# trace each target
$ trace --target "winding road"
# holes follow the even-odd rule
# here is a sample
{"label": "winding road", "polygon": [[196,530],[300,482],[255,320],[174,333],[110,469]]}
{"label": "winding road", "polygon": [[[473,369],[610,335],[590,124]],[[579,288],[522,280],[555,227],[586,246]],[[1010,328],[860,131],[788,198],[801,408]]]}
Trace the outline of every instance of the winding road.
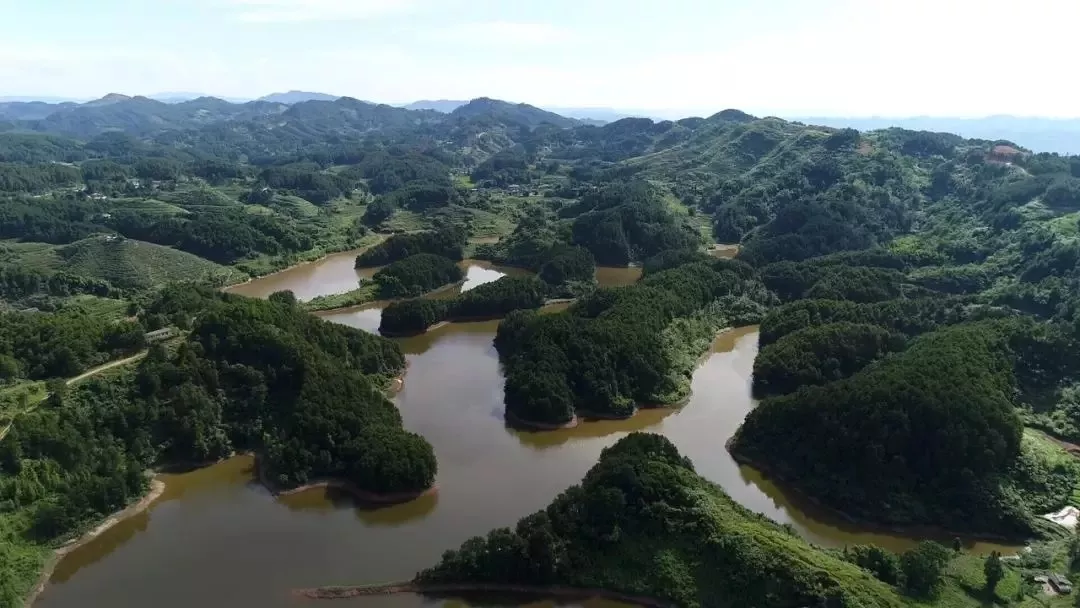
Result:
{"label": "winding road", "polygon": [[[77,376],[68,379],[64,382],[69,386],[118,366],[125,365],[140,360],[148,353],[144,350],[134,355],[121,359],[111,361],[91,369]],[[33,410],[43,401],[49,397],[48,393],[42,399],[31,405],[26,409],[16,414],[7,425],[0,429],[0,442],[4,439],[18,416],[24,414]]]}

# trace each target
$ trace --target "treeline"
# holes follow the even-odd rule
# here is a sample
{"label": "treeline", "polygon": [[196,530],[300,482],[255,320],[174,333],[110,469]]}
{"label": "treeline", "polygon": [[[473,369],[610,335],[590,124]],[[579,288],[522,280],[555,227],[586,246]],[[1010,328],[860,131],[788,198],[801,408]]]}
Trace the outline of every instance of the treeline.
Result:
{"label": "treeline", "polygon": [[[713,215],[715,233],[720,242],[742,242],[740,257],[757,264],[788,260],[797,261],[842,251],[862,250],[885,244],[912,227],[915,209],[926,200],[909,162],[895,154],[869,154],[876,144],[854,130],[793,132],[782,121],[762,120],[753,126],[754,138],[744,135],[738,142],[747,144],[745,151],[753,171],[727,178],[717,185],[712,195],[702,201],[702,207]],[[783,153],[769,153],[783,148]]]}
{"label": "treeline", "polygon": [[695,474],[693,467],[666,438],[635,432],[605,450],[581,483],[563,492],[546,508],[520,520],[515,527],[492,530],[486,537],[473,537],[456,550],[446,552],[439,564],[416,575],[420,583],[493,583],[536,586],[552,585],[609,590],[692,608],[707,606],[867,606],[897,608],[903,604],[892,589],[855,565],[813,547],[769,519],[745,510],[717,487]]}
{"label": "treeline", "polygon": [[145,345],[143,325],[128,321],[112,322],[77,311],[62,310],[56,313],[20,312],[0,313],[0,383],[20,379],[40,380],[54,378],[69,378],[111,359],[140,350]]}
{"label": "treeline", "polygon": [[657,188],[642,182],[604,184],[585,190],[578,201],[561,206],[555,215],[542,208],[534,208],[520,220],[513,233],[496,244],[477,248],[477,257],[537,271],[547,262],[562,253],[569,244],[582,248],[594,258],[596,264],[611,266],[625,266],[668,250],[696,249],[701,243],[701,236],[686,219],[670,211]]}
{"label": "treeline", "polygon": [[461,321],[500,318],[515,310],[527,310],[540,308],[545,302],[553,287],[535,277],[506,277],[478,286],[452,299],[413,299],[390,303],[382,312],[379,333],[390,336],[401,336],[422,333],[432,326],[445,321]]}
{"label": "treeline", "polygon": [[0,204],[0,237],[57,244],[68,244],[95,234],[118,233],[125,237],[173,247],[219,263],[231,263],[246,257],[258,255],[281,255],[308,250],[313,246],[312,236],[276,216],[246,213],[238,207],[201,207],[192,213],[177,215],[150,214],[127,210],[105,213],[100,205],[92,200],[17,200]]}
{"label": "treeline", "polygon": [[976,305],[959,298],[936,297],[915,299],[899,299],[867,304],[838,300],[799,300],[774,308],[767,313],[761,322],[759,341],[763,347],[775,342],[784,336],[800,329],[835,323],[847,323],[870,324],[908,335],[917,335],[943,326],[987,317],[1004,316],[1011,314],[1008,310]]}
{"label": "treeline", "polygon": [[373,275],[374,282],[378,285],[380,297],[386,299],[415,297],[463,279],[465,274],[455,261],[434,254],[420,253],[394,262],[381,269]]}
{"label": "treeline", "polygon": [[896,269],[850,265],[839,263],[808,262],[781,262],[768,265],[761,269],[762,282],[784,301],[803,299],[818,299],[841,300],[864,303],[896,299],[902,295],[913,297],[924,295],[918,287],[909,284],[904,273]]}
{"label": "treeline", "polygon": [[[1021,424],[1015,399],[1036,381],[1056,383],[1080,370],[1066,339],[1043,339],[1036,323],[1023,319],[1001,319],[947,327],[918,337],[910,347],[842,380],[811,387],[820,372],[834,366],[842,374],[891,349],[889,333],[858,326],[823,325],[787,335],[763,350],[759,364],[781,391],[791,390],[799,379],[808,381],[794,393],[763,400],[747,418],[731,446],[734,454],[803,489],[828,504],[857,517],[894,524],[931,524],[959,530],[1025,535],[1032,532],[1031,503],[1046,507],[1034,490],[1024,494],[1004,491],[1011,484],[1026,484],[1011,478],[1027,474],[1017,463],[1021,453]],[[800,363],[800,351],[812,359]]]}
{"label": "treeline", "polygon": [[102,297],[109,297],[115,290],[107,281],[61,272],[50,273],[11,265],[0,267],[0,301],[17,302],[39,295],[61,297],[87,294]]}
{"label": "treeline", "polygon": [[81,182],[81,173],[79,169],[71,166],[51,163],[47,164],[28,165],[4,163],[0,163],[0,192],[11,193],[39,193],[58,188],[71,188]]}
{"label": "treeline", "polygon": [[432,231],[404,234],[396,234],[362,252],[356,259],[355,268],[365,268],[385,265],[419,254],[431,254],[457,261],[463,260],[466,243],[466,236],[464,232],[456,229],[445,229],[447,230]]}
{"label": "treeline", "polygon": [[152,465],[209,462],[243,450],[257,450],[266,477],[275,485],[290,487],[323,477],[341,478],[374,493],[408,493],[426,490],[435,478],[436,464],[431,446],[418,435],[403,430],[399,413],[384,393],[390,378],[404,370],[404,357],[394,343],[347,327],[323,322],[290,304],[228,296],[188,285],[168,289],[141,313],[194,323],[190,338],[174,351],[155,345],[137,368],[91,379],[67,391],[54,391],[45,406],[20,415],[0,446],[0,505],[18,515],[25,528],[12,531],[14,543],[45,543],[79,530],[85,523],[124,506],[143,491],[146,481],[143,472]]}
{"label": "treeline", "polygon": [[757,396],[795,392],[799,387],[821,385],[848,377],[891,352],[901,351],[906,345],[906,337],[876,325],[841,322],[809,327],[793,332],[762,348],[755,359],[753,370],[753,389]]}
{"label": "treeline", "polygon": [[239,209],[226,208],[217,210],[203,210],[180,217],[170,216],[164,218],[129,212],[115,213],[107,221],[107,225],[126,237],[176,248],[219,263],[229,264],[246,257],[261,255],[281,255],[310,249],[314,243],[311,236],[298,230],[281,219],[270,215],[246,213]]}
{"label": "treeline", "polygon": [[513,312],[500,324],[495,343],[505,370],[506,414],[521,421],[560,425],[573,419],[576,411],[605,416],[631,416],[639,403],[665,403],[686,396],[686,381],[701,350],[705,350],[719,328],[732,324],[745,324],[757,320],[770,296],[753,277],[753,270],[740,262],[721,260],[690,264],[653,274],[631,287],[599,290],[575,303],[567,312],[552,314]]}
{"label": "treeline", "polygon": [[324,204],[338,197],[351,195],[353,191],[364,187],[358,172],[345,172],[333,173],[323,171],[321,167],[314,163],[307,162],[268,167],[259,174],[259,181],[270,189],[287,191],[316,204]]}

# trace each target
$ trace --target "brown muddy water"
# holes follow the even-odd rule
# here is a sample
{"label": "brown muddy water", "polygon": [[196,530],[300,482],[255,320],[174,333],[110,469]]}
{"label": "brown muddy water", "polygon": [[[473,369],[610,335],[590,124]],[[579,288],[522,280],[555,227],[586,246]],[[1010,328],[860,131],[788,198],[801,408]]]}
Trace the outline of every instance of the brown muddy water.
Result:
{"label": "brown muddy water", "polygon": [[[680,409],[644,410],[629,420],[586,422],[570,430],[531,432],[509,429],[503,419],[502,378],[492,340],[498,321],[450,324],[424,335],[399,340],[411,363],[403,390],[395,397],[407,428],[424,436],[433,445],[439,461],[438,494],[397,506],[369,510],[333,490],[321,489],[276,499],[253,479],[251,457],[240,457],[191,473],[163,476],[167,492],[147,511],[121,523],[61,561],[37,608],[211,607],[274,608],[313,603],[290,595],[290,589],[325,585],[373,583],[404,579],[437,562],[443,552],[495,527],[512,525],[521,517],[544,507],[560,492],[579,481],[604,449],[631,431],[645,430],[667,435],[701,472],[743,505],[793,527],[809,540],[829,547],[871,542],[897,550],[911,546],[915,540],[842,524],[807,507],[750,468],[737,465],[723,447],[754,404],[750,396],[751,370],[758,346],[755,326],[722,333],[692,380],[693,397]],[[461,601],[398,595],[333,601],[334,605],[395,608],[476,605]],[[323,317],[369,330],[378,325],[377,310],[341,311]],[[468,263],[469,287],[500,276],[500,269]],[[504,599],[498,605],[621,607],[612,601],[561,604]],[[985,551],[993,547],[978,543],[971,549]],[[297,286],[278,283],[271,291]]]}

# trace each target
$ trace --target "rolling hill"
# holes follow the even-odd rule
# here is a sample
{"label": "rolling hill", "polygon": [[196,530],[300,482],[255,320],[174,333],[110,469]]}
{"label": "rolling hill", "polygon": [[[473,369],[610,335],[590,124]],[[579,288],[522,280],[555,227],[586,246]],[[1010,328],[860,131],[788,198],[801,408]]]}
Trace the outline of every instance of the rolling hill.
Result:
{"label": "rolling hill", "polygon": [[207,280],[214,282],[239,278],[244,276],[234,269],[219,265],[194,255],[156,244],[110,236],[95,236],[59,248],[58,252],[63,261],[62,269],[71,274],[101,278],[120,288],[145,288],[171,281],[196,280]]}

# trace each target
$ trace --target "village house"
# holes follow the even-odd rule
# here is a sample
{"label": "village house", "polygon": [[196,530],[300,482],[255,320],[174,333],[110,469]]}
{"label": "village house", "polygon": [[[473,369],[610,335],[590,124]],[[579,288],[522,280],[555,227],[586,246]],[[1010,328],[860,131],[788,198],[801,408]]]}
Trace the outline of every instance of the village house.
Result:
{"label": "village house", "polygon": [[1070,594],[1072,590],[1071,582],[1063,575],[1055,573],[1048,575],[1048,581],[1055,591],[1061,594]]}
{"label": "village house", "polygon": [[167,327],[145,333],[144,337],[147,343],[152,343],[168,339],[172,337],[176,334],[176,329],[173,327]]}

